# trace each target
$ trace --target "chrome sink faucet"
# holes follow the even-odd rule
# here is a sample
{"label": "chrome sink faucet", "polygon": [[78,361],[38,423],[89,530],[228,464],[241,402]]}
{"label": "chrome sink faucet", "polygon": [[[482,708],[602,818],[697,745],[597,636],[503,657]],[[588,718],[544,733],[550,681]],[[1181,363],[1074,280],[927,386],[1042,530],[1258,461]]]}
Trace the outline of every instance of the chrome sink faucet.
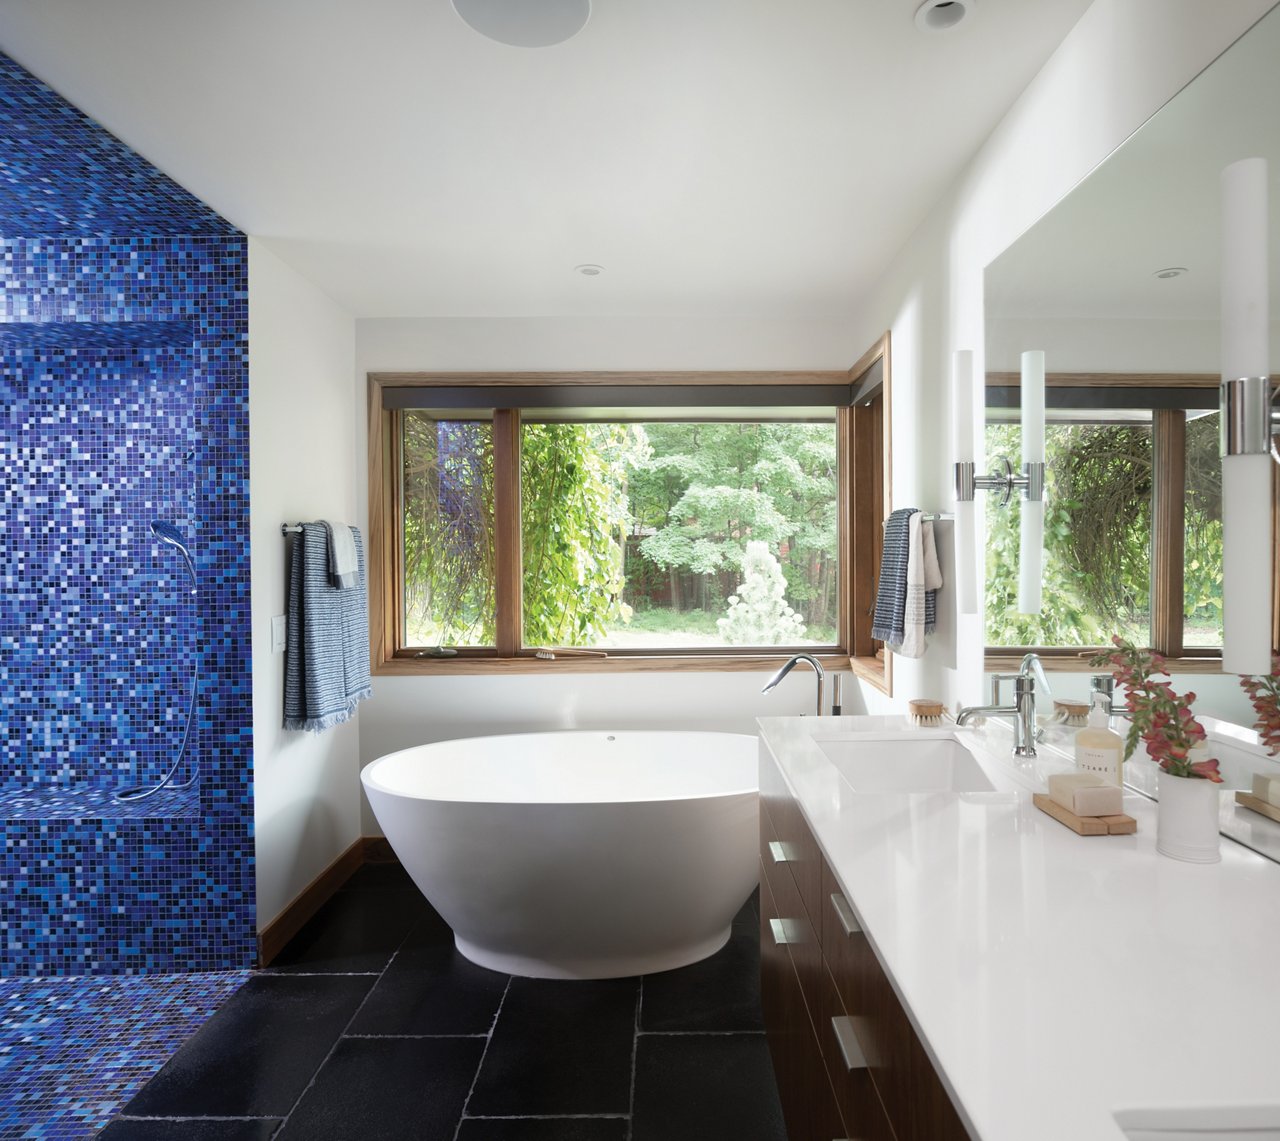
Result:
{"label": "chrome sink faucet", "polygon": [[[957,725],[963,726],[974,716],[1010,716],[1014,732],[1013,755],[1021,757],[1035,757],[1037,736],[1036,711],[1036,686],[1038,681],[1045,695],[1049,697],[1049,685],[1041,662],[1036,654],[1028,653],[1022,660],[1019,670],[1016,674],[997,674],[992,677],[991,703],[986,706],[962,708],[957,716]],[[1014,703],[1007,706],[1000,704],[1001,682],[1014,682]]]}
{"label": "chrome sink faucet", "polygon": [[762,689],[761,693],[767,693],[777,686],[780,681],[800,662],[804,662],[812,666],[816,676],[816,714],[821,717],[824,713],[825,681],[825,672],[820,662],[814,657],[808,654],[797,654],[788,660],[778,672],[774,674]]}

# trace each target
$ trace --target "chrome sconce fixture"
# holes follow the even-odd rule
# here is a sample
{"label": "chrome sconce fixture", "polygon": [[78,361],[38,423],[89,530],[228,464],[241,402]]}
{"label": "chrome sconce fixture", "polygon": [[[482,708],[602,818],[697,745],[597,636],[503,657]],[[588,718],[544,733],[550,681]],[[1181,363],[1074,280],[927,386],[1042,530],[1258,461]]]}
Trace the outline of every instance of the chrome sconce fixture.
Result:
{"label": "chrome sconce fixture", "polygon": [[[1020,403],[1021,407],[1022,468],[1017,473],[1007,456],[997,461],[1005,470],[1000,474],[977,475],[973,445],[974,402],[971,351],[962,349],[953,356],[953,378],[955,493],[957,509],[957,565],[966,567],[965,575],[972,574],[976,541],[973,504],[978,490],[1000,492],[1002,506],[1007,506],[1016,490],[1023,494],[1020,533],[1018,612],[1032,614],[1040,612],[1042,596],[1042,557],[1044,516],[1045,364],[1043,351],[1027,351],[1021,355]],[[976,612],[976,597],[969,603],[962,578],[959,594],[961,612]]]}
{"label": "chrome sconce fixture", "polygon": [[1271,673],[1272,609],[1272,502],[1271,385],[1269,355],[1269,268],[1267,162],[1262,158],[1249,158],[1227,165],[1222,172],[1221,385],[1220,389],[1223,523],[1223,671],[1229,673],[1263,675]]}

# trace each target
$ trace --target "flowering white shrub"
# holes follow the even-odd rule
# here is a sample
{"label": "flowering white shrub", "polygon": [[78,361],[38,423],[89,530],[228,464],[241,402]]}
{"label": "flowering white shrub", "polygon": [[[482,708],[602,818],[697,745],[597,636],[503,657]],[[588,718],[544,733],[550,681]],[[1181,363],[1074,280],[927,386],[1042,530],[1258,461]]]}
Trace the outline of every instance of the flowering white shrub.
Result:
{"label": "flowering white shrub", "polygon": [[785,600],[786,581],[779,563],[765,541],[748,541],[742,566],[743,578],[736,594],[729,596],[726,616],[717,620],[717,628],[728,645],[764,645],[793,644],[803,639],[806,629],[803,619]]}

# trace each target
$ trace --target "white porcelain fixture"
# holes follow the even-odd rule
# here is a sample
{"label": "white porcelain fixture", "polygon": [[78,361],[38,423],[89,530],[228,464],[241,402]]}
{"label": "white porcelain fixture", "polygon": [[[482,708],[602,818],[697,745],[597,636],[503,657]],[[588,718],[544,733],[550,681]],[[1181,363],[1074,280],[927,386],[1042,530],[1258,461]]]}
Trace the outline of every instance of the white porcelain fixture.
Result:
{"label": "white porcelain fixture", "polygon": [[1114,1114],[1128,1141],[1280,1141],[1280,1105],[1262,1106],[1149,1110],[1123,1110]]}
{"label": "white porcelain fixture", "polygon": [[901,735],[880,737],[861,735],[854,738],[818,740],[818,746],[856,793],[956,792],[993,790],[993,786],[972,754],[952,736],[921,737],[917,734],[906,733]]}
{"label": "white porcelain fixture", "polygon": [[716,952],[728,939],[733,918],[758,881],[757,738],[723,733],[577,731],[482,737],[419,746],[384,756],[363,769],[362,781],[383,832],[418,887],[451,927],[460,953],[479,965],[507,973],[540,978],[604,978],[646,974],[687,965]]}

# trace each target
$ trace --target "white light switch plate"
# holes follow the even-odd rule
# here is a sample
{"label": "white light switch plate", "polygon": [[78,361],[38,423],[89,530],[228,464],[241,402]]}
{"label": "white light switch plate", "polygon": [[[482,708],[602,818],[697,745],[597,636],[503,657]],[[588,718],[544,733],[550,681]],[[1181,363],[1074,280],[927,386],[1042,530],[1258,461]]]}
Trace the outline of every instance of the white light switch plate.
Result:
{"label": "white light switch plate", "polygon": [[271,623],[271,652],[276,653],[284,651],[286,646],[287,628],[287,619],[285,615],[272,616]]}

